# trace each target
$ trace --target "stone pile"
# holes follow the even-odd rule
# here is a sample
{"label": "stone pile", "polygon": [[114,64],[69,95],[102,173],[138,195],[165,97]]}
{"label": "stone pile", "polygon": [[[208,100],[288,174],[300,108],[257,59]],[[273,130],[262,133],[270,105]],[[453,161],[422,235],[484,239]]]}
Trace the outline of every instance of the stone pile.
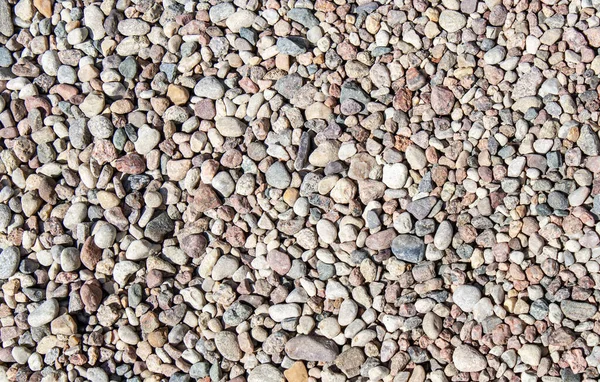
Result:
{"label": "stone pile", "polygon": [[597,381],[600,376],[600,291],[600,140],[599,136],[600,0],[402,0],[370,2],[366,0],[201,0],[0,0],[0,382],[218,381],[251,382]]}

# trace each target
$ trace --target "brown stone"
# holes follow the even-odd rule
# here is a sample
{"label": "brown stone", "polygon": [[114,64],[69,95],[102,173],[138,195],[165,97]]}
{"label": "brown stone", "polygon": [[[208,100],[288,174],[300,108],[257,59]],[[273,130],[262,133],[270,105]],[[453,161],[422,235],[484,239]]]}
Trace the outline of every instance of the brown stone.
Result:
{"label": "brown stone", "polygon": [[217,208],[221,205],[221,201],[218,196],[215,190],[211,186],[203,184],[200,184],[200,187],[194,192],[193,206],[198,212],[203,213],[211,209]]}
{"label": "brown stone", "polygon": [[143,158],[138,154],[127,154],[127,155],[116,160],[115,165],[118,171],[127,174],[131,174],[135,175],[142,174],[146,168],[146,164]]}
{"label": "brown stone", "polygon": [[86,311],[91,312],[96,312],[102,300],[102,289],[100,284],[98,280],[93,279],[87,281],[81,288],[80,293],[82,301],[85,305]]}
{"label": "brown stone", "polygon": [[92,237],[88,237],[84,243],[80,253],[80,259],[83,265],[90,270],[95,270],[96,264],[101,260],[102,256],[102,250],[96,246]]}

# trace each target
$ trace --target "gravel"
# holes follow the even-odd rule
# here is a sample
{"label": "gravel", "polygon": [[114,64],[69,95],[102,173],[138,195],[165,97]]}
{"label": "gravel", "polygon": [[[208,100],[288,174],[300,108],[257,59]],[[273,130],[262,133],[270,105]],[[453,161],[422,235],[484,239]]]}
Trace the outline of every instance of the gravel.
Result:
{"label": "gravel", "polygon": [[274,382],[413,381],[599,381],[600,351],[598,316],[600,185],[599,85],[600,5],[596,0],[524,2],[463,0],[379,2],[351,1],[139,1],[55,2],[48,0],[0,1],[0,381],[185,382],[191,381]]}

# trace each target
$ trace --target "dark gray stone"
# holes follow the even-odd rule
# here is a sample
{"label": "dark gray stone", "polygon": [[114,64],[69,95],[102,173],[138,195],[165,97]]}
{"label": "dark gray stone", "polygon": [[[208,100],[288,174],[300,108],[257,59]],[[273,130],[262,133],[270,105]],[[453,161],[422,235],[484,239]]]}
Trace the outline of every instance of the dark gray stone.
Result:
{"label": "dark gray stone", "polygon": [[173,222],[166,212],[164,212],[159,215],[150,221],[147,225],[144,232],[145,237],[150,239],[156,242],[159,242],[163,240],[167,234],[173,231],[175,227]]}
{"label": "dark gray stone", "polygon": [[424,259],[425,253],[425,246],[423,241],[421,238],[411,235],[403,234],[398,236],[393,240],[391,248],[394,255],[400,260],[411,263],[418,263]]}

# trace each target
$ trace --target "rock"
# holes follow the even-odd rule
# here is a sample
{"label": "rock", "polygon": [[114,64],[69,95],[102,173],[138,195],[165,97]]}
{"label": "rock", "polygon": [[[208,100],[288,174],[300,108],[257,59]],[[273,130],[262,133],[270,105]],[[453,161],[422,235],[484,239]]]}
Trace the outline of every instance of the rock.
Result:
{"label": "rock", "polygon": [[285,381],[283,373],[275,367],[269,364],[262,364],[259,365],[249,372],[248,378],[248,382],[283,382]]}
{"label": "rock", "polygon": [[92,368],[88,368],[87,371],[87,379],[91,381],[92,382],[109,382],[109,378],[107,374],[102,368],[98,367],[94,367]]}
{"label": "rock", "polygon": [[474,307],[481,298],[481,292],[477,287],[469,285],[459,285],[455,290],[453,294],[453,299],[454,303],[460,307],[462,311],[467,312],[472,312]]}
{"label": "rock", "polygon": [[335,365],[345,374],[350,378],[357,376],[360,372],[361,368],[365,362],[366,358],[364,352],[360,348],[352,347],[341,353],[335,360]]}
{"label": "rock", "polygon": [[299,37],[281,37],[277,39],[277,48],[280,54],[286,54],[292,56],[297,56],[307,52],[309,45],[308,41],[306,39]]}
{"label": "rock", "polygon": [[284,371],[284,375],[286,380],[290,382],[304,382],[308,381],[308,373],[303,362],[297,361],[288,369]]}
{"label": "rock", "polygon": [[303,8],[293,8],[287,12],[288,18],[301,24],[307,28],[311,28],[319,25],[319,21],[309,9]]}
{"label": "rock", "polygon": [[216,334],[215,339],[215,344],[219,353],[223,355],[224,358],[234,362],[238,361],[242,358],[243,354],[238,345],[237,337],[234,333],[227,331],[223,331]]}
{"label": "rock", "polygon": [[439,25],[446,31],[450,33],[458,32],[460,30],[465,26],[467,22],[466,17],[462,14],[456,11],[450,10],[445,10],[440,13],[439,18]]}
{"label": "rock", "polygon": [[[455,98],[453,93],[448,88],[440,86],[436,86],[432,88],[431,99],[431,105],[433,109],[437,114],[442,115],[449,115],[453,108],[455,102]],[[450,11],[443,11],[442,16],[446,12]]]}
{"label": "rock", "polygon": [[0,0],[0,33],[7,37],[11,37],[14,33],[14,29],[12,19],[12,7],[8,4],[7,0]]}
{"label": "rock", "polygon": [[141,268],[137,263],[130,261],[121,261],[116,263],[113,270],[113,276],[116,282],[123,286],[125,285],[130,276],[137,272]]}
{"label": "rock", "polygon": [[244,135],[246,129],[246,125],[241,121],[236,118],[232,117],[222,117],[224,118],[217,119],[215,124],[218,131],[225,137],[239,137]]}
{"label": "rock", "polygon": [[524,363],[531,366],[539,366],[542,354],[541,349],[539,346],[531,344],[524,344],[518,351],[518,353]]}
{"label": "rock", "polygon": [[169,233],[173,232],[175,227],[174,223],[167,213],[163,212],[150,221],[147,225],[144,231],[144,236],[156,242],[162,241]]}
{"label": "rock", "polygon": [[441,250],[445,250],[451,245],[454,232],[453,226],[449,221],[445,220],[446,221],[441,222],[438,228],[434,238],[434,243],[435,247]]}
{"label": "rock", "polygon": [[399,189],[403,187],[406,183],[408,176],[408,169],[404,164],[400,163],[396,163],[391,165],[387,165],[383,167],[383,177],[382,181],[388,188]]}
{"label": "rock", "polygon": [[7,279],[15,274],[18,268],[20,261],[20,253],[18,248],[14,246],[10,246],[0,251],[0,279]]}
{"label": "rock", "polygon": [[53,319],[57,317],[59,312],[59,304],[57,300],[52,298],[45,301],[35,308],[29,315],[27,319],[28,324],[32,327],[36,328],[50,323]]}
{"label": "rock", "polygon": [[600,139],[597,133],[593,131],[589,125],[583,125],[581,129],[579,137],[577,141],[577,145],[581,150],[584,154],[592,156],[599,155],[600,153]]}
{"label": "rock", "polygon": [[285,166],[282,162],[277,161],[272,164],[269,168],[265,174],[266,182],[271,186],[280,189],[286,189],[290,185],[291,181],[291,177],[288,171]]}
{"label": "rock", "polygon": [[424,315],[422,327],[424,332],[430,339],[436,340],[443,329],[443,322],[441,317],[436,314],[432,312],[429,312]]}
{"label": "rock", "polygon": [[572,320],[579,321],[586,321],[590,319],[595,315],[597,311],[597,307],[595,305],[583,302],[574,301],[570,300],[563,300],[560,304],[560,308],[566,317]]}
{"label": "rock", "polygon": [[212,76],[202,78],[195,86],[194,89],[194,94],[199,97],[212,99],[215,100],[222,98],[224,96],[226,89],[223,83],[217,78]]}
{"label": "rock", "polygon": [[453,353],[453,357],[452,358],[454,365],[458,371],[470,373],[471,372],[478,372],[483,370],[486,368],[487,364],[486,358],[476,349],[467,345],[461,344],[456,347]]}
{"label": "rock", "polygon": [[422,239],[412,235],[401,234],[397,236],[393,241],[391,245],[392,252],[399,260],[411,263],[419,263],[424,259],[425,253],[425,247]]}
{"label": "rock", "polygon": [[326,141],[321,144],[310,154],[309,159],[310,164],[316,167],[324,167],[328,164],[338,159],[339,143],[335,141]]}
{"label": "rock", "polygon": [[334,362],[339,352],[337,345],[333,341],[320,336],[313,336],[299,335],[289,340],[285,346],[285,351],[287,356],[295,360],[314,361],[329,363]]}
{"label": "rock", "polygon": [[277,305],[273,305],[269,307],[269,315],[274,321],[279,322],[292,318],[300,317],[302,312],[299,304],[279,304]]}

